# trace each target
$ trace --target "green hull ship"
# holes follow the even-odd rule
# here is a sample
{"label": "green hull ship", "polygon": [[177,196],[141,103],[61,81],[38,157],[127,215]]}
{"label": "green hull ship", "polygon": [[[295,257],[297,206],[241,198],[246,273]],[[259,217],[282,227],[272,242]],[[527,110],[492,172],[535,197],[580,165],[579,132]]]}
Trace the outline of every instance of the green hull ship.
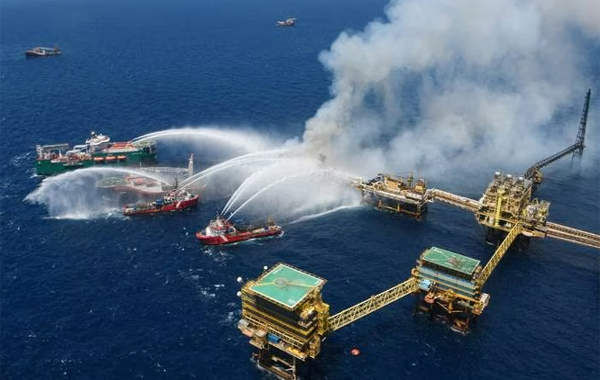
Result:
{"label": "green hull ship", "polygon": [[59,174],[64,172],[81,168],[92,167],[137,166],[157,164],[156,153],[156,145],[155,141],[135,142],[111,142],[108,136],[92,132],[91,136],[84,144],[71,147],[67,144],[37,145],[36,175],[49,176]]}

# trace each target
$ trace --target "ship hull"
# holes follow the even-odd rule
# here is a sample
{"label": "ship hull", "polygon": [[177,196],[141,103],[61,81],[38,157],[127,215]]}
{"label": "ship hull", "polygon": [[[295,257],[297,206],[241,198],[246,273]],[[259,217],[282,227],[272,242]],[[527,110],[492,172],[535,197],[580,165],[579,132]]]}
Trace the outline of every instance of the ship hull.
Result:
{"label": "ship hull", "polygon": [[36,174],[46,176],[50,176],[77,169],[90,167],[94,166],[101,167],[130,166],[149,165],[153,165],[157,164],[156,153],[152,153],[141,151],[136,152],[112,153],[94,153],[91,159],[71,161],[65,161],[38,159],[36,161]]}
{"label": "ship hull", "polygon": [[202,245],[222,245],[231,244],[243,241],[270,237],[279,235],[283,232],[281,228],[270,228],[257,231],[249,231],[239,232],[234,235],[227,235],[227,234],[215,236],[207,236],[200,232],[196,233],[196,237]]}
{"label": "ship hull", "polygon": [[26,58],[40,58],[56,56],[61,55],[61,53],[59,52],[51,52],[41,53],[33,51],[26,51],[25,54]]}
{"label": "ship hull", "polygon": [[128,208],[126,207],[123,211],[123,215],[128,216],[151,215],[153,214],[164,213],[179,211],[192,208],[197,206],[199,199],[199,195],[196,195],[192,198],[187,200],[179,201],[167,205],[157,206],[154,202],[146,206],[148,207],[132,208]]}

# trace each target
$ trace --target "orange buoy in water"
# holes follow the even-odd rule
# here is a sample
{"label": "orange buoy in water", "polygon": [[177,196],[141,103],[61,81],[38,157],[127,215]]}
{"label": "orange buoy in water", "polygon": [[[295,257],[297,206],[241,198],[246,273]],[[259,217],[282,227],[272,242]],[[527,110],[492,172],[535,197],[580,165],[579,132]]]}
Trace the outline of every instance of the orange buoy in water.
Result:
{"label": "orange buoy in water", "polygon": [[351,350],[351,354],[354,356],[356,356],[360,355],[360,350],[358,348],[354,348]]}

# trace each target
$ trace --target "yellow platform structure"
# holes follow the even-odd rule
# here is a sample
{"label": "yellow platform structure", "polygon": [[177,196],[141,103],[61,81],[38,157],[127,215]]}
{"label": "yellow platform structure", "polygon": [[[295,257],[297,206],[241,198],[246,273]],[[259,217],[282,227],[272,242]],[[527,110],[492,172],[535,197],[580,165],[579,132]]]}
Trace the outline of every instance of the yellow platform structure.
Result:
{"label": "yellow platform structure", "polygon": [[427,209],[427,203],[429,200],[427,194],[427,185],[425,179],[419,179],[415,181],[412,174],[405,178],[388,174],[378,174],[375,178],[365,181],[357,179],[352,182],[353,186],[362,192],[364,202],[373,205],[377,208],[382,210],[406,214],[414,217],[420,219]]}

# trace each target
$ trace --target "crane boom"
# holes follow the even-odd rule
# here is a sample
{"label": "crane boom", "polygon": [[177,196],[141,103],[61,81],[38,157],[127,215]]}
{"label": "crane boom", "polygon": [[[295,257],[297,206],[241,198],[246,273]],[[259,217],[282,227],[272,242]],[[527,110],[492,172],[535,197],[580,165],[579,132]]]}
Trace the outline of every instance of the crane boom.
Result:
{"label": "crane boom", "polygon": [[377,310],[382,308],[393,302],[394,302],[413,292],[417,291],[418,287],[416,278],[411,277],[411,278],[383,292],[373,296],[366,300],[360,303],[338,313],[328,318],[329,331],[333,332],[366,316]]}
{"label": "crane boom", "polygon": [[575,143],[559,152],[542,160],[537,162],[527,170],[524,176],[525,178],[529,179],[533,178],[536,172],[543,167],[544,167],[571,153],[573,153],[581,149],[583,145],[579,143]]}
{"label": "crane boom", "polygon": [[580,120],[580,124],[577,137],[575,143],[561,151],[536,163],[527,170],[524,177],[531,180],[540,169],[561,158],[571,153],[578,155],[580,158],[583,153],[585,138],[590,99],[591,95],[591,89],[588,89],[585,99],[583,108]]}
{"label": "crane boom", "polygon": [[579,144],[579,149],[575,153],[580,156],[582,155],[584,147],[585,137],[587,122],[589,108],[589,104],[591,95],[591,89],[588,89],[586,96],[582,113],[580,121],[580,125],[576,141],[576,144]]}

